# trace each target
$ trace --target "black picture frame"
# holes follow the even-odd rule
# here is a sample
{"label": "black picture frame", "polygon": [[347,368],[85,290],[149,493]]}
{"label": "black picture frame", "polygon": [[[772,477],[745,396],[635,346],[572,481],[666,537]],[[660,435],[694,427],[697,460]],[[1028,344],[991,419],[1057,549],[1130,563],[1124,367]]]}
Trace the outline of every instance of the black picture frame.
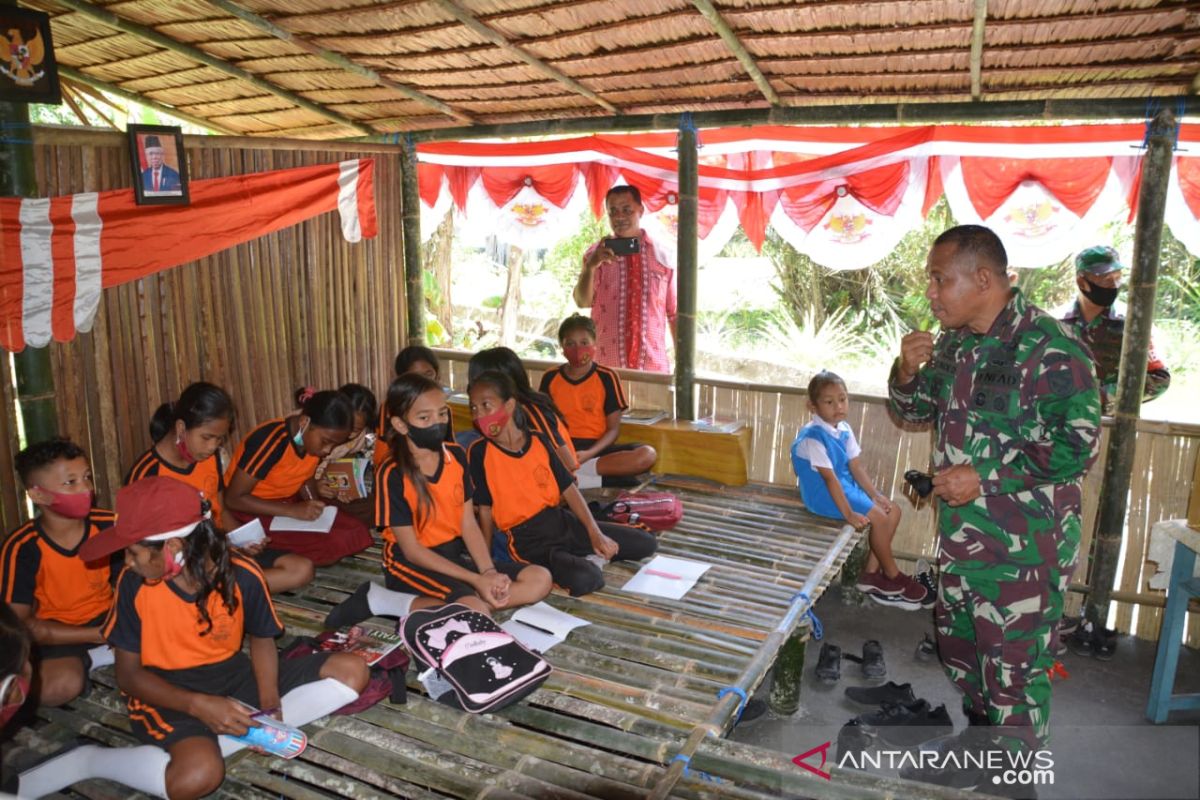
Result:
{"label": "black picture frame", "polygon": [[[130,124],[127,129],[131,166],[136,203],[142,205],[180,204],[187,205],[190,201],[189,194],[187,164],[181,127],[172,126]],[[153,183],[154,161],[160,159],[157,189]]]}
{"label": "black picture frame", "polygon": [[47,13],[0,5],[0,53],[4,53],[0,58],[0,102],[60,104],[62,99],[51,33],[50,18]]}

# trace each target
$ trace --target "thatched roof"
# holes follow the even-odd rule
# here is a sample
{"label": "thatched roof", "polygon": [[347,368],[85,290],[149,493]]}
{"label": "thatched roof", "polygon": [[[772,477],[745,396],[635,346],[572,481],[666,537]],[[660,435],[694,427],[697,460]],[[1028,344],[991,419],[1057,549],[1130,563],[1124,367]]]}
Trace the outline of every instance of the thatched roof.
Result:
{"label": "thatched roof", "polygon": [[1200,86],[1200,5],[1186,0],[828,0],[816,2],[765,0],[202,0],[23,0],[22,5],[50,12],[58,61],[93,84],[107,83],[241,134],[323,138],[553,118],[838,104],[989,101],[1058,98],[1136,98],[1194,93]]}

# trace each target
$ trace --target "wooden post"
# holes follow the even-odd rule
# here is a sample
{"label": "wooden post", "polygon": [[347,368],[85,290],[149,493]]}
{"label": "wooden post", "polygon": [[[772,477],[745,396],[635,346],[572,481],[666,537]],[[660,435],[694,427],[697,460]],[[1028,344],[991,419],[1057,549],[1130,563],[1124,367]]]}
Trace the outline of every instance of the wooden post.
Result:
{"label": "wooden post", "polygon": [[788,717],[798,711],[805,656],[805,631],[796,631],[791,634],[780,649],[776,658],[769,697],[769,707],[774,713]]}
{"label": "wooden post", "polygon": [[1167,187],[1178,123],[1171,110],[1163,108],[1150,123],[1147,151],[1143,159],[1134,242],[1133,261],[1128,283],[1128,304],[1115,402],[1114,423],[1108,442],[1103,480],[1100,494],[1089,595],[1085,610],[1086,617],[1097,627],[1106,624],[1124,529],[1129,489],[1136,444],[1136,430],[1145,381],[1154,308]]}
{"label": "wooden post", "polygon": [[406,317],[407,345],[425,345],[426,338],[424,284],[420,242],[420,207],[416,145],[410,137],[405,137],[401,162],[401,190],[403,245],[403,260],[406,279]]}
{"label": "wooden post", "polygon": [[678,201],[679,207],[677,253],[677,315],[675,332],[676,380],[676,418],[684,420],[695,420],[695,347],[696,339],[698,216],[698,167],[697,134],[690,114],[684,114],[680,119],[677,143],[678,155]]}
{"label": "wooden post", "polygon": [[[27,442],[39,441],[57,435],[57,421],[53,375],[48,347],[27,347],[14,357],[18,403]],[[23,103],[0,103],[0,196],[19,197],[34,197],[37,193],[36,177],[33,158],[32,136],[27,105]],[[0,0],[0,8],[17,6],[15,0]]]}

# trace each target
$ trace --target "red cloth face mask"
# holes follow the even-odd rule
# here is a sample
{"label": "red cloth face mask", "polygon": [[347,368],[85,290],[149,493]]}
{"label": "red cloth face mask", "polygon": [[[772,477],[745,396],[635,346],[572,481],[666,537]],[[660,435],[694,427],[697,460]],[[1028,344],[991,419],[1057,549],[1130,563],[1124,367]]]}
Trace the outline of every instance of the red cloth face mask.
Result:
{"label": "red cloth face mask", "polygon": [[93,501],[93,494],[91,490],[77,493],[62,493],[54,492],[43,487],[39,487],[53,495],[54,501],[48,506],[49,510],[64,517],[75,519],[83,519],[87,517],[92,507]]}
{"label": "red cloth face mask", "polygon": [[486,437],[490,439],[494,438],[502,432],[511,418],[511,415],[503,406],[492,413],[476,418],[474,422],[478,430]]}
{"label": "red cloth face mask", "polygon": [[15,683],[19,690],[19,699],[0,706],[0,728],[1,730],[23,705],[27,698],[30,686],[29,678],[19,675],[13,675],[0,682],[0,701],[10,693],[10,686]]}
{"label": "red cloth face mask", "polygon": [[195,458],[187,446],[186,441],[182,436],[178,436],[176,442],[177,450],[184,461],[190,464],[195,464],[199,460]]}
{"label": "red cloth face mask", "polygon": [[571,366],[577,368],[591,363],[594,359],[595,351],[595,345],[576,345],[572,346],[564,346],[563,351],[564,355]]}

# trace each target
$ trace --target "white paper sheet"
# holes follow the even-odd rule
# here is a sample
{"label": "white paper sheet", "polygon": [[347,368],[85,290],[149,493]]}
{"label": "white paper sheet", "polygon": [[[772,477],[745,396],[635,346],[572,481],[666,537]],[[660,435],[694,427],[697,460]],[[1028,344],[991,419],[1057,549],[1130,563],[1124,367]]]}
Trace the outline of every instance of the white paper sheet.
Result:
{"label": "white paper sheet", "polygon": [[511,619],[501,624],[503,629],[524,645],[539,652],[544,652],[567,638],[571,630],[592,623],[556,609],[544,602],[540,602],[517,610]]}
{"label": "white paper sheet", "polygon": [[663,597],[676,600],[681,599],[710,567],[710,564],[659,555],[646,564],[621,588],[624,591]]}
{"label": "white paper sheet", "polygon": [[285,532],[295,532],[328,533],[332,527],[338,510],[336,505],[326,505],[320,516],[314,520],[301,520],[289,517],[277,516],[273,517],[270,526],[270,531]]}
{"label": "white paper sheet", "polygon": [[254,544],[266,538],[266,534],[262,526],[260,519],[257,517],[230,532],[227,537],[230,543],[238,547],[246,547]]}

